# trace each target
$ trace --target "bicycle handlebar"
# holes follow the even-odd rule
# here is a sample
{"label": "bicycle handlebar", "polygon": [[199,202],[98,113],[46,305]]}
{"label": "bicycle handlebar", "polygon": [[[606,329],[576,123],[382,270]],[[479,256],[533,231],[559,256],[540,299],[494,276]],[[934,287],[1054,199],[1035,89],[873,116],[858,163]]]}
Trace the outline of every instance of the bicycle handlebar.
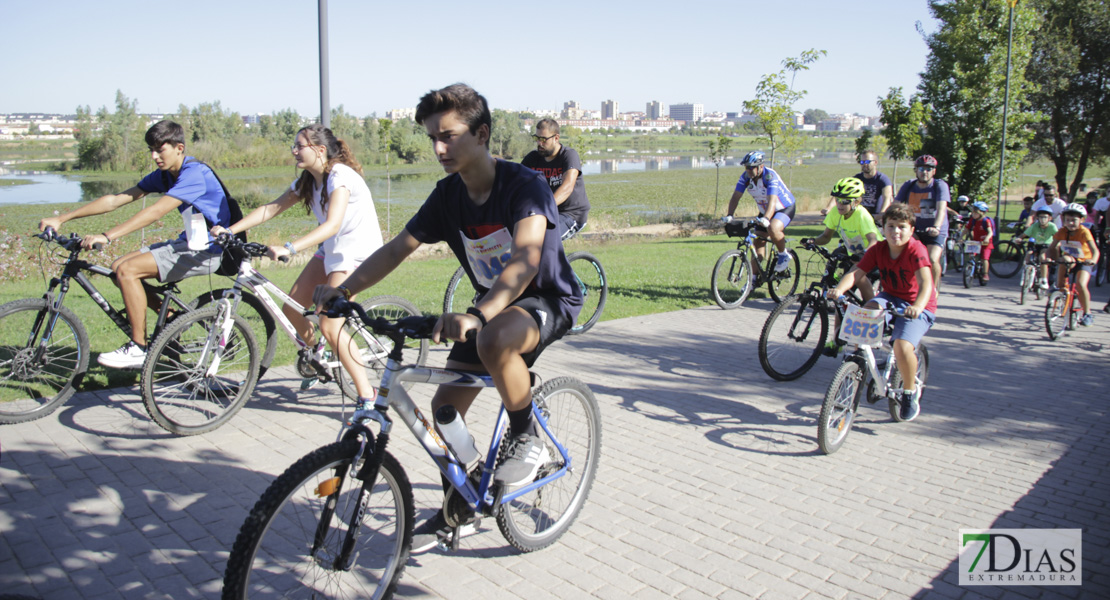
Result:
{"label": "bicycle handlebar", "polygon": [[[900,317],[905,317],[905,307],[891,307],[883,309],[893,314]],[[835,301],[842,307],[846,307],[849,303],[849,298],[844,295],[840,295]]]}
{"label": "bicycle handlebar", "polygon": [[[357,318],[377,335],[387,335],[394,334],[413,339],[431,339],[436,323],[440,320],[440,315],[417,315],[404,317],[397,319],[391,319],[384,317],[369,317],[360,304],[337,297],[330,302],[321,313],[330,318]],[[465,336],[468,342],[477,334],[477,329],[471,329],[466,332]]]}

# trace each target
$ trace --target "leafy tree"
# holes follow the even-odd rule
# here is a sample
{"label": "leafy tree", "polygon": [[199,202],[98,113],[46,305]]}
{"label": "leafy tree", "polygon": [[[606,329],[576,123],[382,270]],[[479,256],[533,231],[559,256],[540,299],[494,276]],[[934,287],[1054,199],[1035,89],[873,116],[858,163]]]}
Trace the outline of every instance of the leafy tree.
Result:
{"label": "leafy tree", "polygon": [[[1068,197],[1074,199],[1091,161],[1102,162],[1110,152],[1110,6],[1103,0],[1039,0],[1038,4],[1045,23],[1034,33],[1033,52],[1026,73],[1027,79],[1040,87],[1027,97],[1031,107],[1042,112],[1047,118],[1033,126],[1035,133],[1030,144],[1032,153],[1048,157],[1056,166],[1055,183]],[[1074,173],[1070,186],[1067,181],[1068,170],[1074,167]]]}
{"label": "leafy tree", "polygon": [[[806,90],[796,91],[792,87],[798,71],[809,69],[809,65],[828,53],[823,50],[810,49],[804,52],[798,58],[790,57],[783,61],[783,69],[776,73],[766,75],[757,83],[755,99],[742,102],[745,111],[756,116],[753,126],[763,140],[770,144],[771,151],[770,166],[773,167],[777,151],[781,148],[788,153],[796,148],[802,139],[795,125],[793,105],[807,94]],[[790,84],[786,82],[789,74]]]}
{"label": "leafy tree", "polygon": [[301,117],[293,108],[288,108],[277,112],[273,116],[273,128],[271,132],[271,139],[280,143],[291,143],[297,133],[301,128]]}
{"label": "leafy tree", "polygon": [[804,113],[804,122],[807,124],[816,124],[829,117],[829,113],[821,109],[807,109]]}
{"label": "leafy tree", "polygon": [[870,148],[873,135],[871,129],[864,129],[859,137],[856,138],[855,143],[855,149],[857,158]]}
{"label": "leafy tree", "polygon": [[343,105],[341,104],[331,110],[330,123],[329,127],[335,136],[349,143],[349,144],[357,140],[361,137],[362,131],[359,125],[358,118],[345,112]]}
{"label": "leafy tree", "polygon": [[897,177],[898,161],[913,158],[921,148],[923,141],[922,130],[930,114],[929,108],[921,102],[920,97],[916,95],[912,96],[907,100],[903,98],[901,87],[891,88],[885,98],[880,98],[877,104],[880,110],[880,119],[884,126],[883,132],[888,148],[888,156],[894,160],[893,178]]}
{"label": "leafy tree", "polygon": [[731,146],[732,140],[722,135],[718,135],[717,139],[709,141],[709,156],[716,168],[716,183],[715,194],[714,215],[718,214],[719,182],[719,170],[724,161]]}
{"label": "leafy tree", "polygon": [[117,90],[115,112],[111,113],[104,106],[93,116],[88,107],[77,109],[78,125],[75,131],[75,137],[78,142],[78,164],[80,168],[121,171],[138,170],[146,165],[146,146],[143,138],[145,131],[145,120],[138,114],[137,101],[129,100],[122,92]]}
{"label": "leafy tree", "polygon": [[[937,157],[943,170],[952,174],[949,181],[960,193],[972,196],[991,197],[998,194],[998,175],[1002,151],[1003,91],[1006,85],[1009,3],[978,0],[929,0],[930,11],[940,24],[939,30],[924,37],[930,52],[919,86],[923,102],[931,105],[932,112],[927,124],[924,151]],[[1024,77],[1031,54],[1032,33],[1041,23],[1037,12],[1027,4],[1019,4],[1014,8],[1012,66],[1010,77],[1010,110],[1007,133],[1007,160],[1003,174],[1003,186],[1013,181],[1031,135],[1031,127],[1037,116],[1026,109],[1026,97],[1032,87]]]}

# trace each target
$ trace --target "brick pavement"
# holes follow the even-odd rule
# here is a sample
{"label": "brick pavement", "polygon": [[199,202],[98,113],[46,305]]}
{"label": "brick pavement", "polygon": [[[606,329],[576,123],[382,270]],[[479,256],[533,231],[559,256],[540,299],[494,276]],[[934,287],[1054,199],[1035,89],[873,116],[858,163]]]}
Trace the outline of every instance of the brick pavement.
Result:
{"label": "brick pavement", "polygon": [[[799,382],[773,383],[758,366],[756,343],[770,301],[753,299],[736,311],[705,308],[607,322],[549,349],[536,370],[544,377],[571,373],[588,382],[600,401],[604,423],[602,463],[589,501],[569,533],[553,546],[525,556],[510,548],[490,521],[454,555],[431,553],[412,557],[400,583],[399,598],[895,598],[1110,597],[1107,454],[1108,442],[1106,375],[1110,314],[1054,344],[1044,335],[1041,304],[1016,306],[1014,281],[997,281],[982,290],[945,285],[937,327],[927,337],[933,362],[922,417],[910,424],[894,424],[882,407],[863,407],[854,430],[838,454],[823,457],[816,447],[816,412],[837,363],[825,358]],[[335,438],[338,401],[329,389],[296,395],[294,374],[287,367],[265,377],[255,398],[231,423],[205,436],[176,439],[152,424],[132,388],[78,394],[58,413],[36,422],[0,427],[0,590],[45,598],[217,598],[228,550],[247,511],[276,474],[310,450]],[[1081,587],[960,587],[955,579],[959,528],[1082,527],[1085,585]],[[417,490],[418,520],[436,509],[439,481],[407,435],[398,435],[394,446]],[[477,437],[485,436],[497,401],[488,391],[471,419]],[[1094,289],[1099,308],[1109,289]],[[434,350],[432,361],[443,361],[444,350]]]}

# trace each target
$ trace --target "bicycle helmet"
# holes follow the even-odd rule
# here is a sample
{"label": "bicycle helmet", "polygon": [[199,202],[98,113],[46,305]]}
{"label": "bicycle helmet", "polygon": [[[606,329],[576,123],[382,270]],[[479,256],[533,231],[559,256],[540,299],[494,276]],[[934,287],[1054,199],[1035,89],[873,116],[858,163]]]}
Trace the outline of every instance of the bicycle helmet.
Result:
{"label": "bicycle helmet", "polygon": [[985,202],[977,201],[969,205],[980,212],[985,213],[988,211],[989,207]]}
{"label": "bicycle helmet", "polygon": [[915,159],[915,167],[921,167],[923,166],[936,168],[938,165],[937,159],[930,155],[923,155]]}
{"label": "bicycle helmet", "polygon": [[836,198],[849,199],[856,199],[862,196],[864,192],[864,186],[862,181],[854,177],[848,177],[840,180],[835,184],[830,194]]}
{"label": "bicycle helmet", "polygon": [[1052,217],[1054,213],[1050,208],[1046,207],[1042,207],[1035,211],[1035,215],[1045,214]]}
{"label": "bicycle helmet", "polygon": [[1061,214],[1065,214],[1072,213],[1077,214],[1081,217],[1087,217],[1087,212],[1085,207],[1083,204],[1074,202],[1069,204],[1068,204]]}
{"label": "bicycle helmet", "polygon": [[764,158],[764,153],[757,151],[748,152],[741,161],[741,165],[748,167],[759,166],[763,164]]}

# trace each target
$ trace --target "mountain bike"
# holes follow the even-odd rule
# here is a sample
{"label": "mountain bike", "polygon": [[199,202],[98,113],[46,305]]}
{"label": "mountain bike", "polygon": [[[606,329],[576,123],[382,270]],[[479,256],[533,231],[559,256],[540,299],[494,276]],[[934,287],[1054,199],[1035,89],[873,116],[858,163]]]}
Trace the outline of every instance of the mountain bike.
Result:
{"label": "mountain bike", "polygon": [[1021,270],[1027,250],[1025,242],[1012,240],[997,241],[992,252],[989,271],[993,275],[1003,278],[1012,278]]}
{"label": "mountain bike", "polygon": [[745,221],[733,220],[725,224],[725,233],[730,237],[739,237],[736,249],[725,252],[718,260],[712,272],[711,289],[714,300],[723,310],[738,308],[746,299],[753,289],[766,284],[771,298],[777,303],[795,292],[799,281],[800,265],[798,256],[791,248],[786,250],[792,259],[786,269],[780,272],[773,270],[778,257],[772,247],[766,251],[766,263],[757,275],[753,273],[757,263],[753,242],[757,237],[766,239],[766,234],[756,231],[757,218]]}
{"label": "mountain bike", "polygon": [[[800,294],[788,296],[771,311],[762,329],[758,345],[758,354],[761,365],[766,373],[775,380],[784,381],[797,379],[810,370],[820,357],[828,338],[830,312],[838,321],[843,315],[843,308],[825,297],[827,290],[836,286],[842,276],[853,268],[857,262],[842,246],[831,252],[813,243],[807,243],[799,247],[812,251],[825,260],[826,266],[821,279],[810,283],[809,288]],[[860,306],[862,302],[854,289],[846,295],[850,301]]]}
{"label": "mountain bike", "polygon": [[1082,308],[1079,302],[1078,288],[1076,282],[1076,273],[1084,266],[1091,263],[1057,260],[1054,263],[1068,269],[1067,278],[1067,285],[1062,289],[1058,289],[1051,292],[1048,298],[1045,311],[1045,323],[1047,332],[1051,340],[1055,340],[1062,336],[1066,330],[1074,330],[1079,318],[1078,314],[1082,314]]}
{"label": "mountain bike", "polygon": [[[568,330],[567,335],[576,335],[586,332],[600,320],[608,296],[608,282],[605,271],[598,259],[588,252],[579,251],[567,255],[567,259],[571,266],[575,280],[583,295],[583,306],[574,325]],[[443,309],[444,313],[461,313],[478,302],[480,294],[468,294],[463,282],[470,283],[465,268],[459,266],[449,282],[444,296]]]}
{"label": "mountain bike", "polygon": [[1046,250],[1048,246],[1044,244],[1033,244],[1029,246],[1029,251],[1026,255],[1024,264],[1021,272],[1020,287],[1019,304],[1023,305],[1025,303],[1027,296],[1031,294],[1035,295],[1037,300],[1041,300],[1041,289],[1038,283],[1040,278],[1042,262],[1040,257],[1041,253]]}
{"label": "mountain bike", "polygon": [[405,424],[452,487],[443,502],[443,514],[453,530],[443,547],[457,550],[460,527],[481,516],[494,516],[506,541],[522,552],[536,551],[555,542],[569,528],[586,501],[596,474],[601,447],[601,417],[596,399],[584,382],[560,376],[533,389],[531,410],[550,457],[530,483],[509,488],[496,483],[492,476],[508,445],[506,412],[502,406],[485,457],[468,470],[400,384],[412,382],[483,388],[493,386],[490,376],[402,364],[405,339],[428,339],[438,317],[409,317],[399,320],[370,318],[356,305],[338,301],[327,314],[346,315],[378,336],[388,337],[392,345],[375,403],[362,403],[342,425],[338,441],[315,450],[297,461],[269,486],[242,525],[228,560],[224,578],[223,599],[237,599],[273,594],[285,596],[391,598],[406,565],[413,536],[414,506],[412,486],[399,461],[386,450],[396,416]]}
{"label": "mountain bike", "polygon": [[[888,412],[895,422],[902,422],[900,415],[902,380],[896,366],[893,344],[882,360],[877,362],[873,349],[881,348],[884,340],[890,337],[892,328],[884,313],[903,316],[902,310],[866,309],[850,304],[842,297],[836,303],[847,309],[839,337],[858,349],[846,355],[829,385],[820,411],[818,429],[818,446],[824,454],[833,454],[843,445],[857,414],[861,396],[871,405],[885,398],[888,404]],[[919,390],[919,398],[923,396],[928,375],[929,355],[924,342],[919,342],[915,350],[917,361],[916,384]]]}
{"label": "mountain bike", "polygon": [[[252,267],[251,259],[265,255],[268,247],[261,244],[241,241],[231,235],[222,235],[216,240],[241,264],[234,284],[209,306],[202,307],[176,320],[157,337],[149,349],[140,380],[140,389],[144,405],[153,420],[166,430],[179,435],[193,435],[211,431],[229,420],[245,404],[259,378],[260,348],[252,326],[239,311],[240,301],[248,296],[244,290],[249,290],[261,302],[261,312],[274,322],[298,348],[296,370],[304,378],[317,378],[324,383],[336,381],[344,397],[357,399],[357,392],[337,356],[328,351],[322,334],[311,340],[303,340],[281,309],[280,302],[288,305],[318,325],[317,317]],[[386,347],[377,339],[360,329],[347,331],[355,355],[373,380],[383,367]],[[364,310],[380,316],[419,315],[419,311],[404,299],[394,296],[380,296],[363,301]],[[428,353],[428,341],[418,343],[418,363],[422,365]],[[276,343],[275,336],[268,336],[268,343]]]}
{"label": "mountain bike", "polygon": [[[42,297],[17,300],[0,306],[0,424],[11,424],[35,420],[47,416],[62,406],[80,385],[87,370],[91,353],[87,330],[82,322],[64,303],[72,282],[76,282],[129,340],[133,331],[124,311],[113,308],[86,274],[115,278],[110,268],[94,264],[80,258],[82,237],[75,234],[64,236],[49,228],[36,236],[46,244],[57,244],[69,256],[60,262],[61,274],[51,279]],[[152,338],[160,334],[170,321],[180,314],[189,312],[197,301],[186,303],[181,300],[176,281],[154,286],[143,280],[143,286],[148,296],[160,298],[160,307],[153,327]]]}
{"label": "mountain bike", "polygon": [[966,240],[959,243],[966,257],[962,277],[964,288],[970,288],[973,281],[977,281],[979,286],[985,286],[983,263],[981,254],[982,250],[982,246],[981,242],[970,240]]}

